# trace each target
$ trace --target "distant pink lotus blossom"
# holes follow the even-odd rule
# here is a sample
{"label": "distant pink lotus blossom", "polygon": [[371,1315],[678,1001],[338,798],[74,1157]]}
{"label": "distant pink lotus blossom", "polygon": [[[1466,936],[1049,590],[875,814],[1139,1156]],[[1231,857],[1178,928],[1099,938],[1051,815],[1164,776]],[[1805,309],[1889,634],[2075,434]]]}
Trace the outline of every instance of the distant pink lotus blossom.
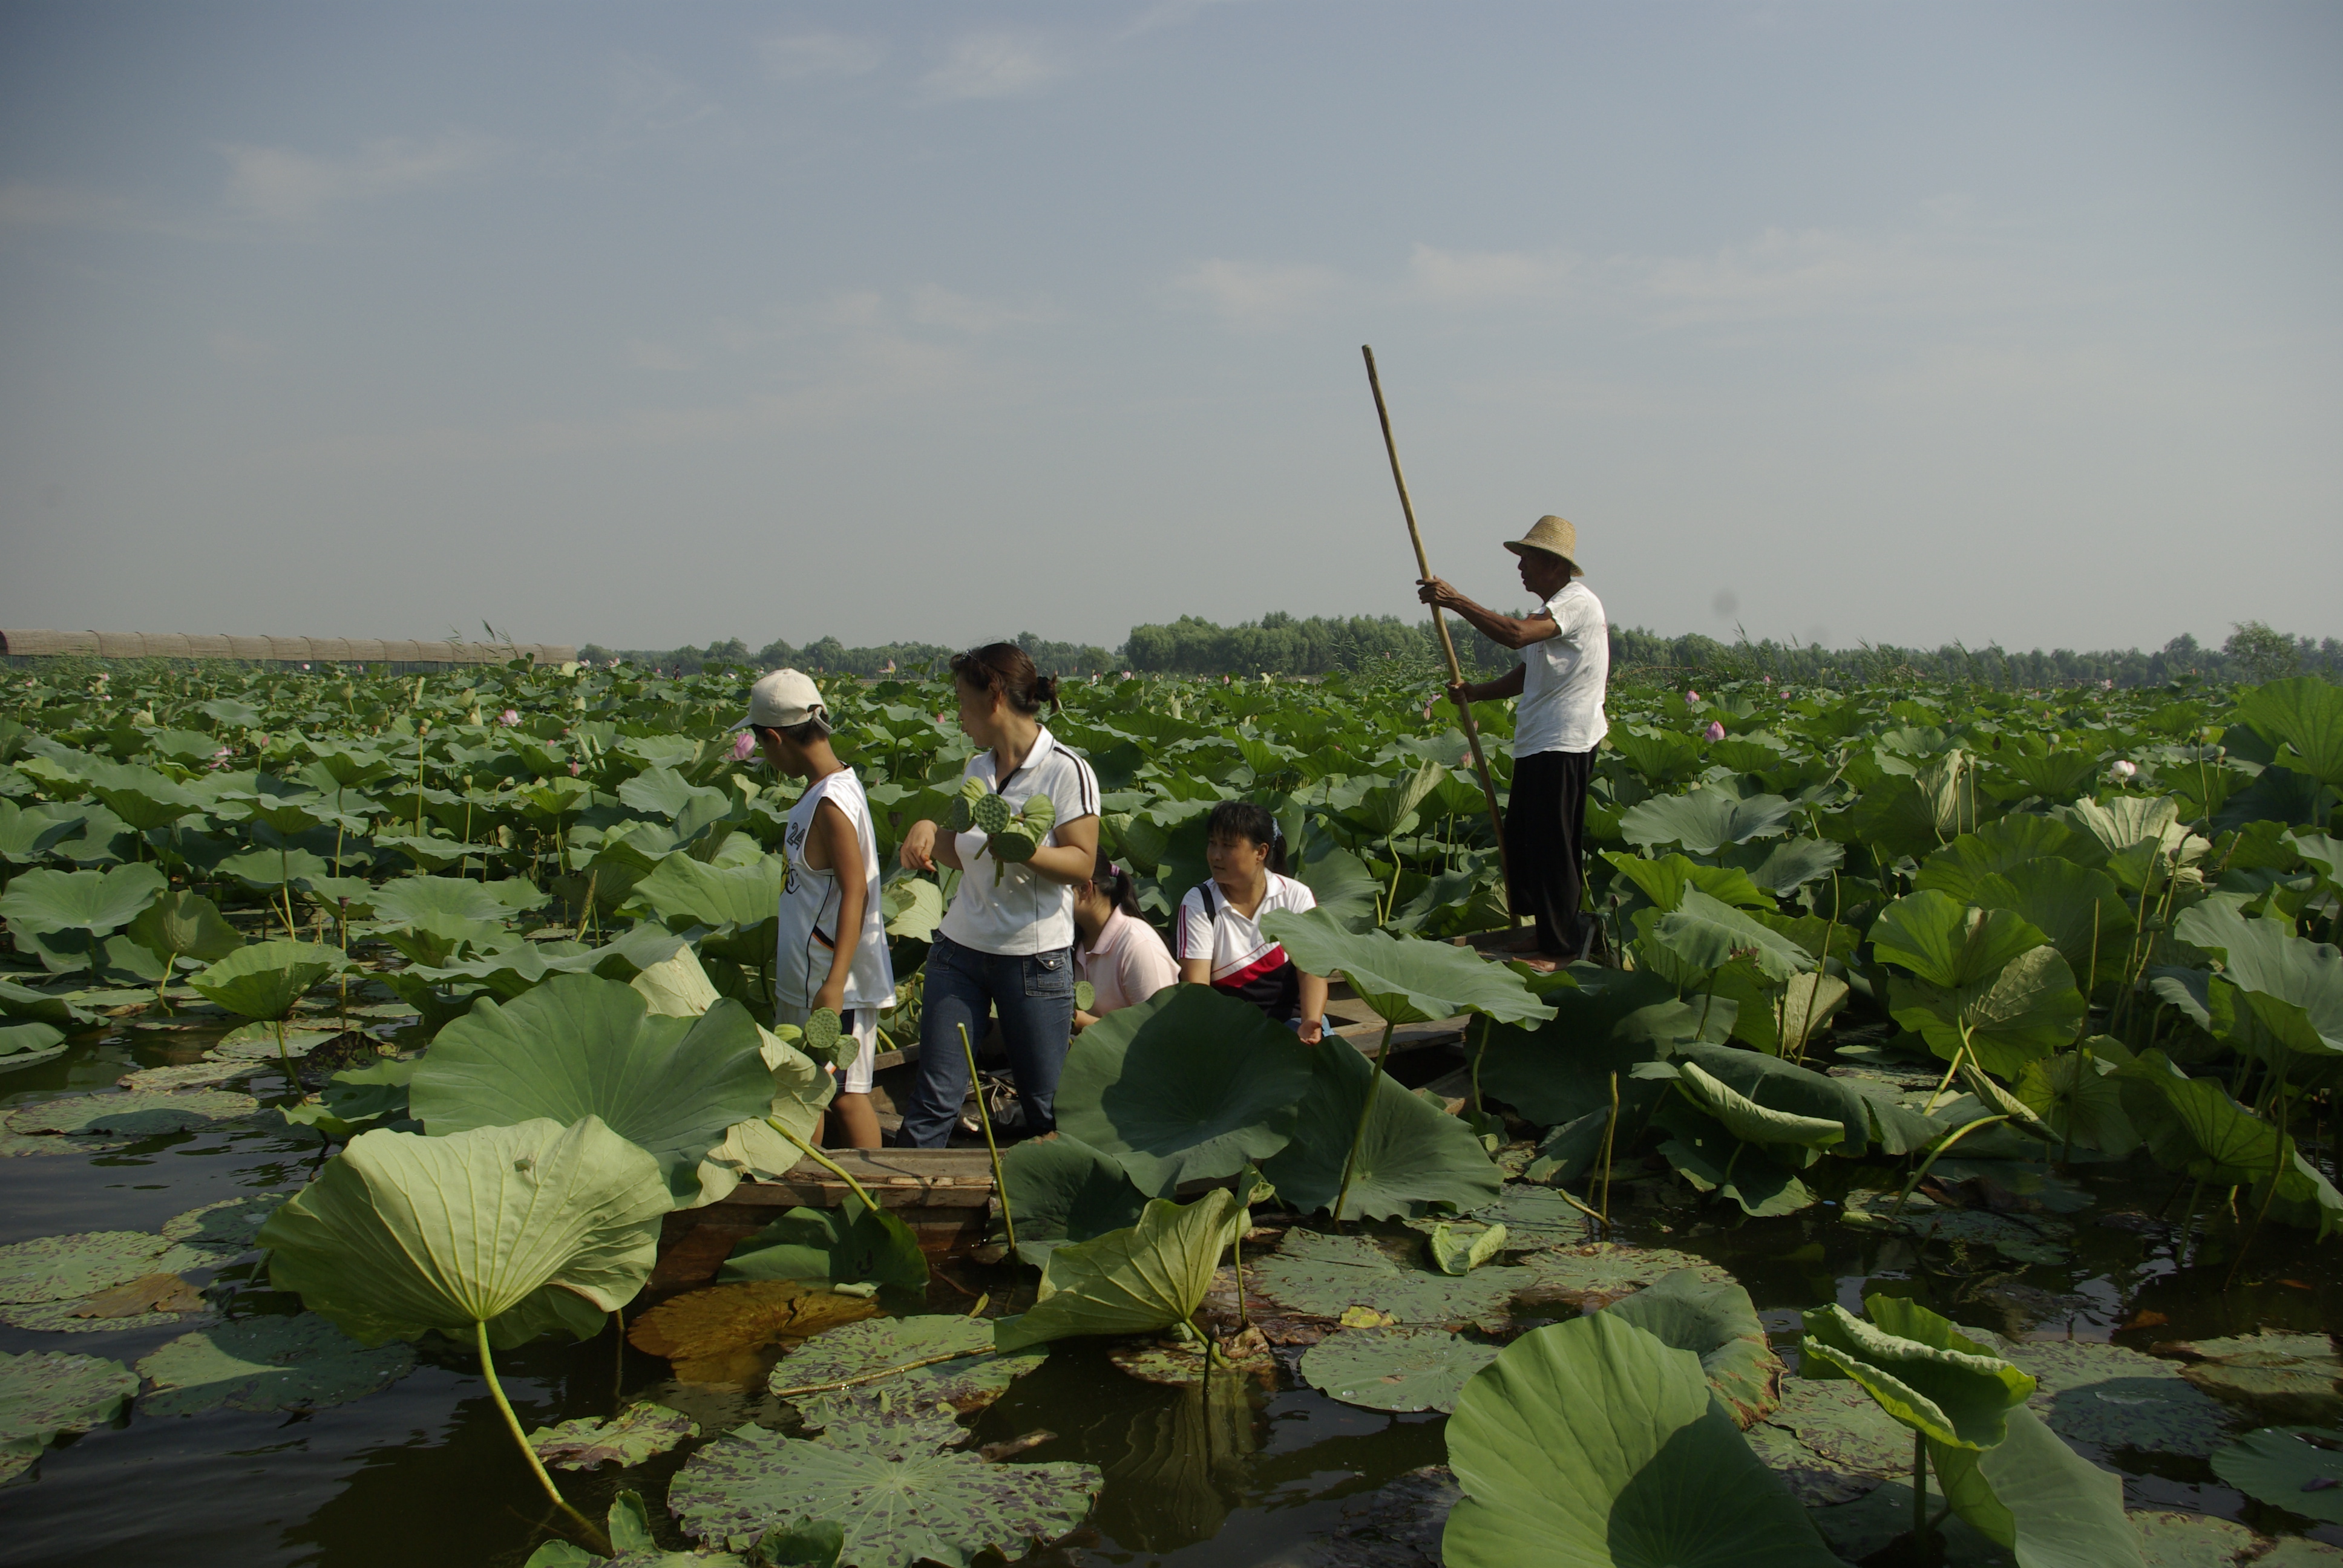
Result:
{"label": "distant pink lotus blossom", "polygon": [[520,718],[517,710],[509,708],[499,713],[498,723],[507,727],[514,727],[519,723]]}
{"label": "distant pink lotus blossom", "polygon": [[2135,763],[2127,759],[2118,759],[2110,766],[2110,773],[2119,781],[2128,781],[2136,776],[2137,769]]}
{"label": "distant pink lotus blossom", "polygon": [[1435,699],[1428,698],[1423,706],[1422,712],[1423,719],[1429,721],[1433,716]]}
{"label": "distant pink lotus blossom", "polygon": [[2101,685],[2102,689],[2109,690],[2113,689],[2114,684],[2112,678],[2103,678]]}
{"label": "distant pink lotus blossom", "polygon": [[573,776],[578,775],[581,771],[581,765],[578,761],[573,760],[568,765],[568,771]]}
{"label": "distant pink lotus blossom", "polygon": [[[1132,678],[1132,672],[1127,669],[1121,672],[1121,678],[1126,680]],[[27,685],[31,684],[28,680]]]}
{"label": "distant pink lotus blossom", "polygon": [[1687,706],[1696,705],[1701,699],[1700,694],[1695,690],[1688,690],[1684,694],[1684,699]]}
{"label": "distant pink lotus blossom", "polygon": [[1723,739],[1725,735],[1725,731],[1720,721],[1712,720],[1704,732],[1704,738],[1712,742]]}
{"label": "distant pink lotus blossom", "polygon": [[758,744],[754,730],[745,729],[739,732],[731,749],[731,759],[735,763],[748,760],[756,751]]}

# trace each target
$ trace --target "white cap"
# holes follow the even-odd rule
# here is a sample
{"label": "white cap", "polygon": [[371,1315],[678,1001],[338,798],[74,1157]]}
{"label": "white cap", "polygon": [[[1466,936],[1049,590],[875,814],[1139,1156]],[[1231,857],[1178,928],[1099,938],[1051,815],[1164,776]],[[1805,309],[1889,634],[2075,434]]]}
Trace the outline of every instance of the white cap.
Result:
{"label": "white cap", "polygon": [[787,729],[799,726],[817,715],[827,717],[826,706],[815,683],[807,675],[793,669],[783,669],[765,674],[751,687],[749,715],[730,728],[736,730],[754,727]]}

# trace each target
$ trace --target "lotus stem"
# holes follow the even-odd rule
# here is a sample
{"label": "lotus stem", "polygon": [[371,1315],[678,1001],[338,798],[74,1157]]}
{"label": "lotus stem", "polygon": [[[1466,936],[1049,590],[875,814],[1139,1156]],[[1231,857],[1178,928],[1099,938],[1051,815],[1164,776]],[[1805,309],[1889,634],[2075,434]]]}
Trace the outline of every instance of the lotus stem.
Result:
{"label": "lotus stem", "polygon": [[1941,1155],[1973,1131],[2009,1121],[2007,1115],[1993,1115],[1966,1123],[1947,1134],[1935,1144],[1926,1157],[1904,1187],[1889,1218],[1894,1219],[1900,1216],[1910,1196]]}
{"label": "lotus stem", "polygon": [[1394,1027],[1393,1020],[1386,1020],[1384,1029],[1345,1161],[1342,1178],[1332,1211],[1333,1231],[1340,1234],[1343,1207],[1354,1175],[1357,1158],[1372,1111]]}
{"label": "lotus stem", "polygon": [[990,1161],[996,1193],[1001,1203],[1009,1248],[1013,1254],[1017,1247],[1011,1201],[1007,1191],[999,1151],[990,1120],[969,1030],[964,1022],[957,1026],[961,1039]]}
{"label": "lotus stem", "polygon": [[832,1160],[786,1127],[776,1118],[768,1116],[766,1122],[806,1155],[840,1179],[870,1210],[876,1211],[880,1207],[856,1179]]}
{"label": "lotus stem", "polygon": [[612,1410],[614,1418],[622,1411],[626,1341],[625,1324],[622,1312],[614,1309],[609,1314],[616,1344]]}
{"label": "lotus stem", "polygon": [[1615,1070],[1610,1074],[1610,1107],[1602,1151],[1603,1170],[1599,1217],[1607,1237],[1609,1231],[1608,1207],[1612,1179],[1614,1141],[1620,1106],[1617,1074]]}
{"label": "lotus stem", "polygon": [[1251,1328],[1248,1304],[1242,1271],[1242,1246],[1244,1228],[1241,1224],[1232,1239],[1232,1268],[1240,1308],[1240,1332]]}
{"label": "lotus stem", "polygon": [[301,1081],[289,1056],[284,1020],[280,1018],[274,1020],[283,1070],[292,1091],[298,1096],[305,1093]]}
{"label": "lotus stem", "polygon": [[2245,1236],[2235,1255],[2220,1289],[2225,1293],[2232,1288],[2274,1200],[2277,1187],[2282,1175],[2288,1145],[2285,1081],[2286,1047],[2281,1043],[2272,1076],[2279,1086],[2275,1099],[2276,1133],[2273,1164],[2268,1184]]}
{"label": "lotus stem", "polygon": [[1970,1030],[1966,1023],[1961,1028],[1960,1043],[1946,1070],[1921,1112],[1925,1116],[1933,1114],[1937,1102],[1946,1093],[1969,1049]]}
{"label": "lotus stem", "polygon": [[784,1399],[808,1394],[836,1391],[873,1382],[906,1371],[966,1357],[970,1352],[964,1350],[957,1350],[930,1355],[890,1365],[840,1380],[772,1391],[774,1397]]}
{"label": "lotus stem", "polygon": [[1916,1430],[1914,1435],[1914,1498],[1913,1537],[1925,1563],[1928,1523],[1926,1512],[1926,1483],[1927,1464],[1926,1440],[1925,1434]]}
{"label": "lotus stem", "polygon": [[475,1321],[476,1342],[486,1381],[510,1433],[549,1498],[578,1527],[589,1549],[606,1557],[618,1555],[604,1531],[574,1508],[562,1495],[529,1442],[500,1384],[495,1369],[485,1321]]}
{"label": "lotus stem", "polygon": [[2086,1004],[2083,1015],[2078,1021],[2077,1042],[2083,1038],[2088,1030],[2091,996],[2096,987],[2096,970],[2100,932],[2100,907],[2095,899],[2093,909],[2093,926],[2088,970],[2084,978],[2083,990]]}
{"label": "lotus stem", "polygon": [[1471,1106],[1475,1117],[1483,1111],[1480,1086],[1481,1070],[1493,1021],[1493,1018],[1484,1015],[1480,1044],[1473,1057],[1471,1074]]}

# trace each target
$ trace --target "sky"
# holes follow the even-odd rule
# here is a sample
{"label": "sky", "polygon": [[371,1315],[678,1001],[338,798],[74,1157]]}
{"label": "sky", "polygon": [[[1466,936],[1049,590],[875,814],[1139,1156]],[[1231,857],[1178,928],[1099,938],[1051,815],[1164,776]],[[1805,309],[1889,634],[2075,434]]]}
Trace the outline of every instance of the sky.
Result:
{"label": "sky", "polygon": [[254,4],[0,3],[0,627],[430,638],[459,634],[653,648],[719,638],[968,643],[1021,631],[1112,645],[1140,621],[1416,611],[1412,556],[1358,352],[1373,344],[1433,567],[1496,608],[1524,600],[1500,544],[1550,511],[1575,523],[1587,581],[1623,626],[1820,642],[2153,648],[2185,631],[2213,644],[2247,618],[2320,638],[2343,628],[2343,7],[2330,4],[1417,3],[1381,0],[1039,4]]}

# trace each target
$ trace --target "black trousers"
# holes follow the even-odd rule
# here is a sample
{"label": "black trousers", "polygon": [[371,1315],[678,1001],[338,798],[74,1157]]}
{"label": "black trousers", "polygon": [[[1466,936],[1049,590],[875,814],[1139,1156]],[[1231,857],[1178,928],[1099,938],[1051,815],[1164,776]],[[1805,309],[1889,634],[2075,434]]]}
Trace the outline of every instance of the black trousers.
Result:
{"label": "black trousers", "polygon": [[1580,910],[1583,884],[1582,854],[1587,792],[1594,754],[1590,752],[1545,751],[1515,759],[1505,821],[1512,906],[1515,913],[1534,916],[1540,950],[1576,955],[1585,937]]}

